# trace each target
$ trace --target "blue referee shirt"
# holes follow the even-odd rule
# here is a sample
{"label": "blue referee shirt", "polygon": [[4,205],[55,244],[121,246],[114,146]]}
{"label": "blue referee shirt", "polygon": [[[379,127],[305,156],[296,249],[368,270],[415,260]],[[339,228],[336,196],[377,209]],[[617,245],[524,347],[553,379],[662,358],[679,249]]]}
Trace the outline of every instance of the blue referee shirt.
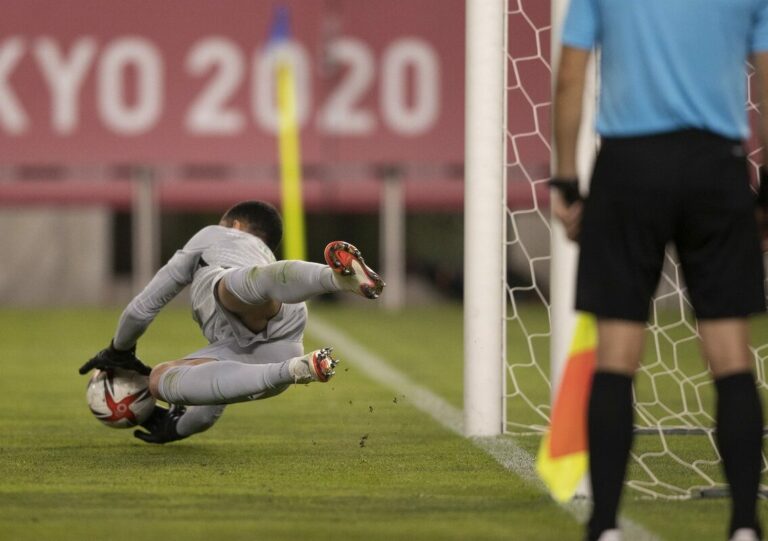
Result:
{"label": "blue referee shirt", "polygon": [[582,49],[600,48],[600,92],[597,131],[604,136],[633,136],[692,128],[705,129],[733,139],[745,139],[750,135],[745,106],[747,93],[744,63],[751,52],[768,51],[768,0],[571,0],[561,39],[564,45]]}

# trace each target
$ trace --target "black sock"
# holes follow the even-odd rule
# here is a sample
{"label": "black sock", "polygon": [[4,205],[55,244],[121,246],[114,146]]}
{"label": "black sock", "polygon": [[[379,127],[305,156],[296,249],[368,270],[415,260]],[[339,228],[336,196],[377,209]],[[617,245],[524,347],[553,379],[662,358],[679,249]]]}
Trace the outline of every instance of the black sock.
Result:
{"label": "black sock", "polygon": [[723,468],[730,487],[732,504],[730,535],[738,528],[753,528],[760,534],[756,511],[756,503],[762,464],[763,417],[762,409],[753,374],[746,372],[723,377],[715,380],[718,397],[716,415],[717,430],[716,439],[723,462]]}
{"label": "black sock", "polygon": [[588,435],[590,459],[590,475],[594,505],[591,518],[588,524],[588,540],[596,540],[604,530],[616,528],[616,518],[628,460],[633,438],[632,377],[624,374],[597,371],[594,375],[588,409]]}

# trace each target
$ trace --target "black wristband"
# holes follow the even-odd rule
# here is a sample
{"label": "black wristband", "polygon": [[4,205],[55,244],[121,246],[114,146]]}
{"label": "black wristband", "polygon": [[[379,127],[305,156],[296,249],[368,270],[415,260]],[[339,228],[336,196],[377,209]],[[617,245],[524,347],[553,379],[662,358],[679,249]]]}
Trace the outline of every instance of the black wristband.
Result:
{"label": "black wristband", "polygon": [[757,192],[757,201],[760,206],[765,209],[768,209],[768,170],[765,165],[759,168],[759,182]]}
{"label": "black wristband", "polygon": [[551,188],[555,189],[560,193],[567,205],[570,205],[582,199],[579,189],[578,178],[559,178],[555,177],[555,178],[550,179],[548,183]]}

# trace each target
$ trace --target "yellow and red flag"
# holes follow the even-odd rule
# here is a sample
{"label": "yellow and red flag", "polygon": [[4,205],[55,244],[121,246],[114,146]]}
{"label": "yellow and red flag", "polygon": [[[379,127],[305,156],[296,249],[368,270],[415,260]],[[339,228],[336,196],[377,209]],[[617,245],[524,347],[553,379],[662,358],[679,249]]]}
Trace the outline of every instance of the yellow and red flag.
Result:
{"label": "yellow and red flag", "polygon": [[552,412],[549,431],[542,440],[537,459],[537,471],[555,499],[564,503],[572,498],[588,468],[587,413],[588,400],[595,363],[597,339],[596,321],[592,315],[579,313],[577,319],[565,369],[559,385]]}

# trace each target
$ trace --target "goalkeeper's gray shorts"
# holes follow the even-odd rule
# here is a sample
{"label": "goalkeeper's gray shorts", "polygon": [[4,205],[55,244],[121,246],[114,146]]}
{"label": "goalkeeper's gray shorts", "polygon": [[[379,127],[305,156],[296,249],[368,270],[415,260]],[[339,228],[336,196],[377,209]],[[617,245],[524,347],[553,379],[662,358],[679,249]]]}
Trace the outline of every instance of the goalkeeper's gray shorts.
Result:
{"label": "goalkeeper's gray shorts", "polygon": [[226,274],[235,270],[212,266],[200,269],[195,275],[191,289],[191,299],[194,316],[209,343],[216,343],[234,338],[239,346],[245,349],[258,342],[266,342],[282,340],[301,342],[307,318],[306,304],[302,302],[293,304],[283,303],[278,313],[268,321],[267,328],[255,334],[246,327],[240,319],[221,305],[216,294],[216,285]]}

